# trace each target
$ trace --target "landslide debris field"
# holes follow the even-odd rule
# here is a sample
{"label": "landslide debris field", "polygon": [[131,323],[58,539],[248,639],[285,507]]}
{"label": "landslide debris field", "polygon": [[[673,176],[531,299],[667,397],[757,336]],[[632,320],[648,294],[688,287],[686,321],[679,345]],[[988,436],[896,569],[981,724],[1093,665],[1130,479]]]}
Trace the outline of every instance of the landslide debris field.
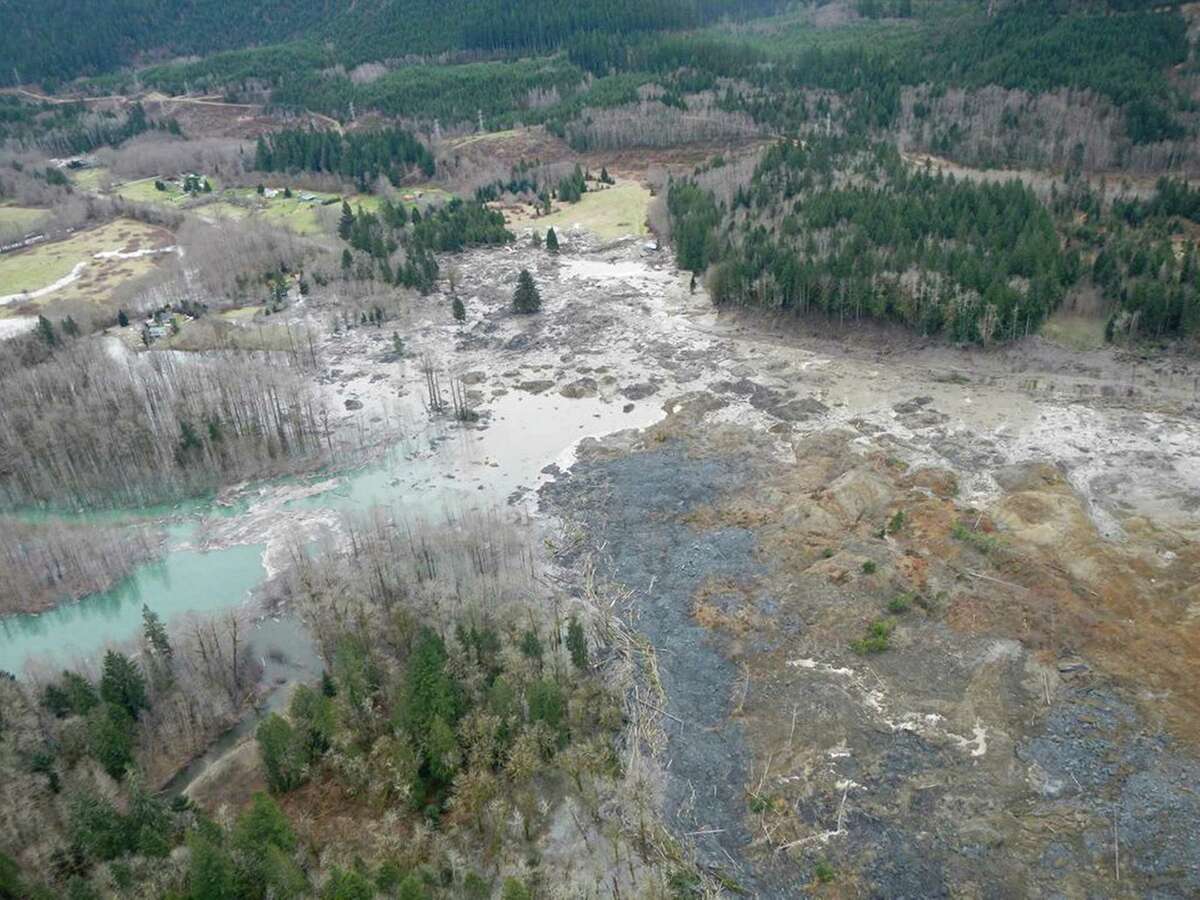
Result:
{"label": "landslide debris field", "polygon": [[[547,470],[537,498],[563,529],[555,544],[563,578],[589,591],[580,572],[596,572],[614,609],[653,648],[652,684],[666,742],[656,749],[668,824],[713,872],[755,895],[782,897],[817,889],[876,896],[985,895],[1002,883],[1019,895],[1191,896],[1200,891],[1199,690],[1192,671],[1200,627],[1199,429],[1193,368],[1171,362],[1152,369],[1105,353],[1068,353],[1045,341],[994,354],[940,347],[866,348],[825,338],[785,338],[766,323],[719,319],[665,258],[632,241],[597,248],[576,235],[561,257],[516,250],[476,253],[461,266],[473,322],[459,335],[453,364],[469,372],[486,431],[489,405],[511,394],[597,398],[630,411],[652,405],[666,416],[651,426],[587,440]],[[546,302],[540,316],[519,318],[503,311],[509,285],[524,265],[534,271]]]}
{"label": "landslide debris field", "polygon": [[[1015,895],[1186,897],[1200,893],[1200,690],[1192,666],[1200,647],[1200,442],[1195,365],[1168,359],[1151,366],[1104,351],[1072,352],[1038,338],[1004,351],[963,350],[918,342],[797,336],[796,326],[719,315],[668,258],[635,238],[608,244],[570,230],[558,255],[522,246],[469,252],[456,262],[467,321],[452,321],[448,288],[399,314],[407,351],[398,359],[389,329],[326,330],[318,342],[319,382],[336,432],[392,450],[378,469],[256,489],[236,516],[213,517],[196,534],[199,548],[261,543],[269,576],[285,565],[290,544],[340,530],[333,504],[366,506],[385,489],[401,491],[417,516],[507,498],[516,519],[539,510],[557,580],[617,616],[647,651],[634,707],[658,723],[630,734],[656,769],[666,824],[718,881],[756,896],[994,896],[1000,884]],[[262,776],[242,745],[208,771],[207,782],[255,783]],[[463,422],[427,414],[429,371],[449,396],[453,381],[470,411]],[[512,288],[522,267],[532,271],[544,299],[541,313],[522,317],[510,311]],[[288,314],[320,332],[330,316],[317,300]]]}
{"label": "landslide debris field", "polygon": [[[1001,883],[1017,895],[1183,897],[1200,892],[1200,690],[1192,669],[1200,643],[1200,441],[1194,365],[1169,360],[1152,367],[1106,351],[1070,352],[1041,339],[992,353],[934,345],[844,342],[716,314],[666,257],[633,240],[604,245],[572,232],[561,254],[511,248],[467,254],[458,291],[469,312],[464,326],[447,321],[441,296],[405,324],[413,358],[433,352],[438,369],[461,382],[478,421],[457,427],[474,448],[447,474],[411,467],[452,439],[412,437],[404,471],[424,473],[411,489],[450,477],[459,490],[502,489],[513,505],[550,514],[558,575],[585,597],[595,588],[648,647],[647,682],[637,704],[658,717],[664,740],[646,748],[659,767],[666,820],[677,837],[724,883],[767,898],[822,891],[871,896],[989,895]],[[328,338],[326,388],[348,410],[345,423],[400,421],[397,405],[420,409],[423,381],[389,361],[387,335],[364,329]],[[525,266],[535,274],[545,305],[535,317],[508,310],[512,284]]]}

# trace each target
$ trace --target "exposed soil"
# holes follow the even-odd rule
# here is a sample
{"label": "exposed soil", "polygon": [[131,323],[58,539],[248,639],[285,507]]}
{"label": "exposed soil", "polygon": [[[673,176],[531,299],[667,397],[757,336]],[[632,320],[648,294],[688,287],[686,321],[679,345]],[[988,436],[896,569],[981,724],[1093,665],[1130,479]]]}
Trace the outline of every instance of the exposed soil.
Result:
{"label": "exposed soil", "polygon": [[[993,354],[928,345],[908,347],[902,360],[885,346],[764,332],[761,321],[721,321],[689,302],[679,284],[614,248],[608,262],[566,260],[567,279],[609,276],[604,291],[620,304],[626,285],[646,297],[649,324],[602,322],[592,303],[572,323],[569,346],[625,340],[627,325],[641,335],[630,363],[646,376],[616,378],[607,390],[654,384],[671,415],[647,430],[582,444],[572,465],[540,490],[543,508],[583,528],[611,580],[632,592],[627,620],[655,646],[667,699],[666,818],[701,858],[758,896],[795,896],[823,861],[836,869],[835,891],[847,896],[991,895],[1003,883],[1019,894],[1190,896],[1200,889],[1200,802],[1187,784],[1197,771],[1199,688],[1188,672],[1198,639],[1200,561],[1194,512],[1200,497],[1193,367],[1170,359],[1134,374],[1134,361],[1106,351],[1075,354],[1041,341]],[[862,656],[850,647],[878,620],[892,623],[888,650]],[[558,376],[569,394],[584,376],[568,366]]]}

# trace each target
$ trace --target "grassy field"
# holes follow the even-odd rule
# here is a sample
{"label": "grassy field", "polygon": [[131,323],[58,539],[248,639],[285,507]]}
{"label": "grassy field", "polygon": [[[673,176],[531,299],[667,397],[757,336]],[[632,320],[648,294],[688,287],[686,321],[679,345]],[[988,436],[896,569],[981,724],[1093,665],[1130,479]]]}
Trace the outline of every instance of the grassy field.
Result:
{"label": "grassy field", "polygon": [[[290,334],[287,325],[276,324],[269,319],[255,322],[249,317],[237,318],[231,315],[222,314],[218,316],[208,316],[183,324],[178,333],[154,344],[155,348],[197,352],[221,349],[255,351],[282,351],[298,345],[303,345],[303,329],[293,325]],[[259,308],[247,308],[247,310],[234,310],[229,313],[239,313],[247,311],[252,315]]]}
{"label": "grassy field", "polygon": [[[160,192],[155,185],[156,179],[152,177],[124,183],[114,188],[112,193],[133,202],[174,206],[178,206],[192,199],[190,195],[183,191],[180,185],[164,180],[165,190]],[[210,177],[209,181],[215,192],[220,188],[214,179]],[[199,197],[210,196],[201,193]]]}
{"label": "grassy field", "polygon": [[527,207],[519,214],[508,215],[508,226],[513,229],[534,228],[543,231],[551,227],[560,232],[566,232],[577,225],[605,240],[612,240],[629,235],[644,235],[647,231],[645,220],[651,192],[635,181],[619,181],[615,186],[602,190],[588,190],[578,203],[557,206],[549,216],[533,217]]}
{"label": "grassy field", "polygon": [[[341,202],[326,204],[322,201],[342,199],[334,194],[296,189],[292,198],[286,198],[280,195],[269,198],[258,195],[254,188],[234,188],[220,192],[216,201],[197,208],[197,214],[210,219],[227,218],[239,220],[249,217],[257,217],[268,223],[285,227],[302,236],[311,236],[332,233],[340,216]],[[413,196],[410,206],[448,199],[451,195],[441,189],[423,187],[406,190],[401,196]],[[353,208],[373,212],[377,211],[382,199],[373,195],[354,195],[347,198]],[[307,202],[299,198],[301,193],[310,194],[319,199]],[[422,193],[420,199],[415,198],[418,192]]]}
{"label": "grassy field", "polygon": [[62,280],[82,264],[78,278],[33,302],[67,299],[103,300],[122,282],[143,274],[158,263],[155,255],[126,259],[113,257],[96,259],[95,254],[113,251],[124,253],[169,246],[173,237],[165,230],[129,219],[119,219],[104,225],[76,234],[65,240],[39,245],[29,249],[0,257],[0,284],[4,295],[38,291]]}
{"label": "grassy field", "polygon": [[70,177],[76,187],[85,191],[97,191],[111,176],[109,169],[102,167],[91,168],[78,170],[72,173]]}
{"label": "grassy field", "polygon": [[27,230],[33,228],[37,223],[48,215],[49,211],[44,209],[17,206],[13,205],[0,205],[0,233],[12,230]]}
{"label": "grassy field", "polygon": [[1042,326],[1041,333],[1043,337],[1064,347],[1075,350],[1084,350],[1097,349],[1105,346],[1105,329],[1107,318],[1102,315],[1085,315],[1062,310],[1058,310]]}

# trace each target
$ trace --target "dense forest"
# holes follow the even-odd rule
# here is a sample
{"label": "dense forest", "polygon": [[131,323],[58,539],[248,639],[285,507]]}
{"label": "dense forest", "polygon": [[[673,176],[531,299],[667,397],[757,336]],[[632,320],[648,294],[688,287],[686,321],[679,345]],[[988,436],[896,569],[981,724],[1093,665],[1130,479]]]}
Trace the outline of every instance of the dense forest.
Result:
{"label": "dense forest", "polygon": [[337,235],[349,245],[343,252],[342,267],[344,273],[362,279],[378,279],[385,283],[416,289],[425,294],[432,290],[440,274],[435,253],[457,252],[469,247],[504,245],[514,240],[513,234],[506,228],[503,214],[489,208],[479,201],[466,201],[456,198],[444,205],[427,208],[424,213],[385,198],[377,214],[360,209],[354,210],[344,202]]}
{"label": "dense forest", "polygon": [[[176,754],[244,704],[258,671],[243,626],[235,617],[171,630],[148,608],[137,644],[107,652],[97,670],[68,668],[29,684],[0,676],[0,809],[26,804],[27,814],[0,818],[0,896],[24,898],[130,896],[189,898],[321,897],[336,900],[382,896],[422,900],[470,897],[528,900],[550,884],[587,886],[589,866],[535,858],[543,836],[566,820],[581,852],[602,857],[595,868],[609,885],[608,858],[617,854],[621,894],[667,896],[664,877],[647,864],[657,856],[646,805],[651,789],[617,739],[628,718],[619,690],[627,665],[609,643],[620,634],[580,617],[527,571],[522,543],[492,520],[470,520],[450,534],[410,528],[381,510],[369,518],[345,520],[353,550],[298,553],[283,588],[311,628],[327,670],[317,684],[296,686],[285,709],[262,718],[251,747],[261,758],[265,788],[233,815],[212,817],[184,796],[156,793],[165,748]],[[327,828],[328,798],[337,796],[355,810],[353,832]]]}
{"label": "dense forest", "polygon": [[710,194],[691,181],[672,183],[667,197],[679,265],[697,272],[709,268],[708,285],[715,302],[748,304],[799,312],[818,312],[841,321],[863,317],[896,320],[928,334],[944,334],[954,340],[988,342],[1028,335],[1055,308],[1078,273],[1078,260],[1064,255],[1049,213],[1028,188],[1016,181],[1003,185],[979,184],[909,169],[890,145],[865,145],[835,139],[778,143],[759,164],[748,188],[739,187],[729,205],[722,209]]}
{"label": "dense forest", "polygon": [[0,79],[4,83],[60,81],[83,75],[101,74],[140,60],[190,54],[204,55],[224,50],[279,43],[301,36],[332,44],[341,63],[355,65],[362,62],[453,50],[522,51],[553,49],[576,33],[595,30],[628,33],[699,26],[722,16],[742,17],[771,11],[782,5],[778,0],[614,0],[570,6],[548,0],[535,0],[516,5],[500,0],[451,0],[450,4],[420,0],[352,2],[344,0],[317,3],[312,0],[256,0],[231,7],[219,0],[159,3],[140,0],[106,0],[88,5],[85,23],[77,6],[67,0],[44,3],[17,0],[7,4],[6,17],[13,26],[0,33],[0,57],[7,63]]}
{"label": "dense forest", "polygon": [[363,191],[369,190],[379,178],[385,177],[394,185],[398,185],[412,172],[416,171],[428,178],[435,172],[434,159],[428,148],[407,131],[393,128],[370,132],[360,132],[344,135],[331,131],[308,131],[284,130],[257,139],[254,169],[265,172],[321,172],[335,174],[358,183]]}
{"label": "dense forest", "polygon": [[[1033,93],[1083,89],[1124,110],[1124,130],[1135,145],[1183,138],[1191,104],[1165,73],[1188,60],[1186,25],[1178,11],[1097,4],[1005,4],[990,18],[981,5],[930,4],[919,18],[901,18],[877,40],[823,42],[814,31],[681,30],[711,20],[722,4],[613,4],[566,12],[521,7],[522,29],[508,25],[509,12],[490,8],[473,10],[470,29],[432,41],[421,38],[403,4],[379,8],[363,3],[334,24],[347,36],[319,43],[311,30],[297,41],[220,53],[198,62],[150,67],[138,73],[138,82],[168,91],[272,89],[272,101],[280,107],[313,109],[345,120],[367,111],[444,124],[473,122],[482,115],[488,128],[506,127],[513,122],[562,124],[593,108],[631,102],[635,87],[653,80],[666,88],[668,104],[696,92],[720,90],[724,109],[746,112],[769,128],[787,131],[804,125],[816,114],[803,95],[811,89],[839,91],[851,126],[888,127],[900,113],[902,90],[925,85],[936,94],[952,86],[973,91],[989,85]],[[387,65],[367,79],[353,77],[352,67],[436,51],[455,51],[445,65]],[[732,5],[735,16],[769,13],[775,4]],[[865,17],[909,12],[868,5]],[[414,44],[406,50],[385,44],[399,33]],[[358,16],[380,21],[368,31],[354,30]],[[97,83],[97,87],[131,87],[129,77]],[[459,21],[442,10],[418,21]],[[560,47],[565,56],[542,56]],[[479,54],[509,58],[479,60]]]}
{"label": "dense forest", "polygon": [[818,315],[843,323],[865,318],[898,322],[927,335],[941,335],[957,342],[989,343],[1016,339],[1037,331],[1070,290],[1087,279],[1111,305],[1108,339],[1189,337],[1200,334],[1200,262],[1191,242],[1179,242],[1182,221],[1200,217],[1200,193],[1178,181],[1162,178],[1151,198],[1105,200],[1085,184],[1077,183],[1045,204],[1023,182],[982,183],[909,167],[891,145],[841,138],[780,141],[765,154],[748,182],[731,187],[718,166],[672,182],[665,201],[677,260],[683,268],[707,273],[707,285],[715,302]]}

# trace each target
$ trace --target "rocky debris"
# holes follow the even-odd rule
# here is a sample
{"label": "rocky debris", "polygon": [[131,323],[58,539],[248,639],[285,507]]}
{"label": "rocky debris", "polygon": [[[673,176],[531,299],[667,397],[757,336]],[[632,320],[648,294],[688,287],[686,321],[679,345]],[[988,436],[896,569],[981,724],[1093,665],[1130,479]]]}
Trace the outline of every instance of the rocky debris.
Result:
{"label": "rocky debris", "polygon": [[517,383],[516,388],[522,391],[534,394],[539,394],[544,392],[555,386],[555,382],[551,380],[529,380]]}
{"label": "rocky debris", "polygon": [[657,393],[659,389],[657,385],[649,382],[639,382],[627,386],[621,389],[620,393],[629,400],[637,400],[644,399]]}
{"label": "rocky debris", "polygon": [[560,390],[560,394],[565,397],[573,399],[596,396],[598,389],[598,384],[594,378],[584,376],[563,386]]}
{"label": "rocky debris", "polygon": [[786,422],[802,422],[825,415],[829,411],[827,406],[814,398],[809,397],[790,400],[772,405],[765,408],[766,412]]}
{"label": "rocky debris", "polygon": [[[1056,465],[997,466],[996,479],[1007,492],[984,512],[1001,525],[996,552],[982,550],[950,534],[962,515],[954,471],[929,464],[909,471],[888,461],[897,444],[886,433],[867,442],[859,429],[826,430],[793,436],[794,463],[769,465],[751,430],[705,418],[717,395],[705,392],[666,403],[670,418],[646,440],[590,442],[573,468],[541,491],[546,509],[583,525],[613,563],[605,575],[635,592],[632,624],[656,646],[668,713],[687,724],[668,728],[666,806],[671,828],[693,840],[702,863],[721,867],[754,897],[796,897],[819,859],[832,865],[856,897],[991,896],[1001,884],[1017,896],[1111,896],[1114,818],[1129,896],[1196,896],[1200,802],[1186,785],[1200,776],[1200,764],[1139,709],[1129,687],[1098,685],[1098,661],[1059,642],[1065,633],[1084,639],[1076,624],[1056,623],[1058,591],[1112,577],[1084,503]],[[885,651],[861,657],[849,645],[881,618],[892,622]],[[784,394],[746,379],[717,386],[719,393],[777,403]],[[1030,568],[1062,573],[1062,585],[1043,585]],[[908,515],[895,534],[882,531],[898,508]],[[1081,594],[1089,622],[1099,613],[1094,594]],[[987,457],[991,447],[971,447],[964,435],[962,452]],[[922,400],[908,416],[932,412]]]}
{"label": "rocky debris", "polygon": [[927,490],[935,497],[947,499],[957,496],[959,489],[957,476],[952,472],[944,468],[923,467],[913,471],[906,476],[903,482],[904,486]]}
{"label": "rocky debris", "polygon": [[906,427],[912,430],[935,427],[944,424],[949,421],[949,416],[928,407],[933,401],[933,397],[921,396],[909,400],[894,406],[893,410],[897,415],[898,420]]}
{"label": "rocky debris", "polygon": [[[715,382],[710,386],[712,391],[719,394],[731,394],[746,398],[751,406],[786,422],[802,422],[825,415],[829,412],[829,408],[814,397],[796,398],[792,392],[773,389],[745,377],[735,381],[724,380]],[[740,367],[739,372],[746,367]]]}
{"label": "rocky debris", "polygon": [[[606,543],[612,563],[610,577],[636,590],[639,628],[655,648],[661,648],[658,663],[669,716],[684,726],[667,728],[671,775],[665,787],[666,817],[676,832],[712,832],[694,836],[698,854],[704,865],[728,869],[731,853],[740,856],[752,838],[742,821],[748,760],[740,725],[727,721],[728,698],[737,677],[737,667],[711,642],[709,632],[692,617],[693,595],[707,578],[746,579],[758,572],[751,533],[741,527],[712,530],[699,534],[680,519],[697,505],[740,483],[746,475],[744,467],[729,459],[694,459],[678,448],[605,458],[588,453],[594,443],[579,448],[584,456],[566,474],[540,489],[543,504],[586,525],[594,544]],[[734,873],[735,880],[753,892],[764,889],[762,875],[747,870]],[[784,896],[781,886],[761,896]]]}
{"label": "rocky debris", "polygon": [[1043,489],[1064,484],[1065,480],[1063,472],[1059,467],[1040,461],[1028,461],[999,467],[993,471],[993,479],[1004,491],[1013,492]]}
{"label": "rocky debris", "polygon": [[827,496],[836,510],[850,523],[855,523],[865,518],[881,518],[895,496],[895,490],[885,478],[871,471],[862,469],[853,469],[830,483],[827,492]]}
{"label": "rocky debris", "polygon": [[344,401],[344,405],[347,410],[359,410],[363,408],[363,403],[357,399],[351,398]]}
{"label": "rocky debris", "polygon": [[893,406],[893,411],[901,415],[909,415],[920,411],[930,404],[934,403],[934,398],[929,396],[919,396]]}

